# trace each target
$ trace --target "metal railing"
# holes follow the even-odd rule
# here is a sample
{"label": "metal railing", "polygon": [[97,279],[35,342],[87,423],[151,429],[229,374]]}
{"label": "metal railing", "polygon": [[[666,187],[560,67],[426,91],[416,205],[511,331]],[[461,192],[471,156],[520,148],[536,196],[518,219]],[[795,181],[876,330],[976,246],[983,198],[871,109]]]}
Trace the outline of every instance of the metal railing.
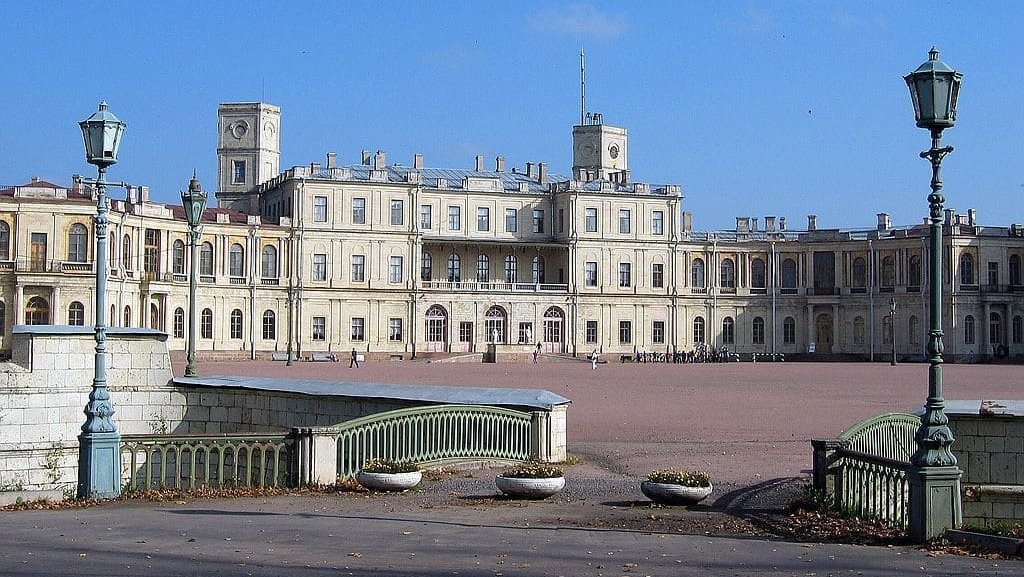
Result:
{"label": "metal railing", "polygon": [[340,424],[337,439],[339,477],[352,477],[367,459],[384,458],[415,462],[421,465],[433,465],[478,460],[503,461],[516,461],[529,459],[533,454],[532,444],[534,414],[496,407],[453,405],[439,405],[395,410],[356,419]]}
{"label": "metal railing", "polygon": [[813,476],[814,488],[829,496],[837,508],[858,516],[875,519],[901,527],[907,527],[909,503],[909,487],[907,473],[910,468],[910,458],[916,448],[915,434],[920,425],[920,417],[902,413],[888,413],[864,420],[847,429],[836,439],[811,441],[814,448]]}
{"label": "metal railing", "polygon": [[455,281],[446,281],[432,280],[430,281],[422,281],[422,289],[427,290],[464,291],[475,292],[568,292],[568,284],[552,283],[519,283],[497,282]]}
{"label": "metal railing", "polygon": [[123,435],[121,444],[122,486],[131,490],[251,487],[276,487],[294,484],[290,463],[293,440],[287,433],[273,434],[156,435]]}

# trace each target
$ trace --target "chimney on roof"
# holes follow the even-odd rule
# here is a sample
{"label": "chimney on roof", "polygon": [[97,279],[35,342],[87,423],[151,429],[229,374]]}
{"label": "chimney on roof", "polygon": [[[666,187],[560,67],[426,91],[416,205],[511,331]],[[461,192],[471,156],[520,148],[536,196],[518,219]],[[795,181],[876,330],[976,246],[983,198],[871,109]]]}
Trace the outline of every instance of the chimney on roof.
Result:
{"label": "chimney on roof", "polygon": [[484,155],[475,155],[475,172],[482,172],[484,169]]}
{"label": "chimney on roof", "polygon": [[423,163],[424,157],[422,153],[415,153],[413,161],[413,168],[418,170],[423,168]]}
{"label": "chimney on roof", "polygon": [[504,157],[499,155],[495,159],[495,172],[505,172],[506,168],[506,163]]}
{"label": "chimney on roof", "polygon": [[34,177],[31,177],[31,183],[35,184],[36,182],[37,184],[40,180],[40,178],[36,176],[32,176]]}
{"label": "chimney on roof", "polygon": [[751,232],[758,232],[758,220],[760,220],[756,217],[752,217],[751,220],[751,229],[750,227]]}
{"label": "chimney on roof", "polygon": [[955,211],[953,208],[946,208],[944,211],[944,224],[949,225],[953,224]]}
{"label": "chimney on roof", "polygon": [[750,222],[749,217],[736,217],[736,226],[735,231],[741,234],[749,232],[750,228]]}
{"label": "chimney on roof", "polygon": [[538,168],[539,173],[538,176],[538,181],[542,184],[546,184],[548,181],[548,167],[547,163],[539,163]]}
{"label": "chimney on roof", "polygon": [[877,213],[877,230],[881,231],[883,230],[887,230],[891,228],[891,218],[889,214],[883,212],[881,213]]}
{"label": "chimney on roof", "polygon": [[968,211],[968,226],[976,226],[977,222],[977,210],[971,207]]}
{"label": "chimney on roof", "polygon": [[771,233],[775,232],[775,228],[776,216],[764,216],[765,226],[765,231]]}
{"label": "chimney on roof", "polygon": [[371,152],[368,150],[361,150],[361,164],[367,166],[371,165]]}
{"label": "chimney on roof", "polygon": [[150,202],[150,186],[141,185],[138,187],[139,191],[139,197],[141,202]]}
{"label": "chimney on roof", "polygon": [[816,231],[816,220],[817,216],[812,214],[807,216],[808,221],[807,228],[808,231]]}
{"label": "chimney on roof", "polygon": [[326,168],[328,169],[332,169],[336,168],[336,164],[337,154],[333,152],[327,153]]}
{"label": "chimney on roof", "polygon": [[313,174],[320,172],[321,167],[320,163],[316,162],[312,162],[310,166],[310,173]]}
{"label": "chimney on roof", "polygon": [[533,177],[534,175],[534,163],[530,162],[526,163],[526,173],[527,177]]}
{"label": "chimney on roof", "polygon": [[383,170],[386,166],[386,153],[384,150],[378,149],[373,159],[373,168],[376,170]]}

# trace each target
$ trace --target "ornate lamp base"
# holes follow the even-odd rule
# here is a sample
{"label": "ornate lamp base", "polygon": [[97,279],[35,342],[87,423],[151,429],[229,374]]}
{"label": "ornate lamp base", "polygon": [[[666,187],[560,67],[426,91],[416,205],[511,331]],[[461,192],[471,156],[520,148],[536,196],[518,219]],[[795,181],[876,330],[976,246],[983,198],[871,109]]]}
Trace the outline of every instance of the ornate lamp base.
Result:
{"label": "ornate lamp base", "polygon": [[79,453],[79,469],[77,497],[82,498],[115,498],[120,495],[120,433],[115,432],[82,433],[79,437],[80,448]]}
{"label": "ornate lamp base", "polygon": [[909,537],[915,542],[921,543],[942,536],[946,530],[958,528],[962,524],[961,493],[960,479],[963,472],[956,465],[936,467],[913,467],[908,471],[909,493],[909,524],[908,529]]}

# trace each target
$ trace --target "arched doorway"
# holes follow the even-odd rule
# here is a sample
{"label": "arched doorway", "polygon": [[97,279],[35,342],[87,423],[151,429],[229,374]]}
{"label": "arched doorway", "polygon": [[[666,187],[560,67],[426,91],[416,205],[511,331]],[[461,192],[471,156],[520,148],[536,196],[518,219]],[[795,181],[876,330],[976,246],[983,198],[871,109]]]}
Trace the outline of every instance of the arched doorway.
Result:
{"label": "arched doorway", "polygon": [[493,305],[486,311],[485,318],[485,334],[486,342],[495,344],[508,342],[506,330],[507,326],[507,315],[504,309],[498,305]]}
{"label": "arched doorway", "polygon": [[28,301],[25,310],[25,325],[45,325],[50,324],[50,310],[48,302],[44,298],[37,296],[33,296]]}
{"label": "arched doorway", "polygon": [[815,352],[828,354],[832,352],[833,340],[833,320],[831,315],[823,313],[817,316],[816,321],[816,336],[815,340],[816,344]]}
{"label": "arched doorway", "polygon": [[565,313],[558,307],[550,307],[545,311],[543,319],[542,345],[544,353],[552,353],[559,354],[564,352],[564,324]]}
{"label": "arched doorway", "polygon": [[448,318],[447,311],[440,305],[435,304],[427,309],[425,317],[425,352],[445,352],[448,338]]}

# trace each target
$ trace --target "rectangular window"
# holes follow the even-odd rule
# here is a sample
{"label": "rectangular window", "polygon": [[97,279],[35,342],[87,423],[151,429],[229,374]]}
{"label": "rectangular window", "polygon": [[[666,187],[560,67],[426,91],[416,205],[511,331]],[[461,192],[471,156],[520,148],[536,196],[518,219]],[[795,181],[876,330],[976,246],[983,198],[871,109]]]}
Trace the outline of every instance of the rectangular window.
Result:
{"label": "rectangular window", "polygon": [[326,340],[326,319],[322,316],[314,316],[312,319],[312,332],[311,337],[313,341],[322,341]]}
{"label": "rectangular window", "polygon": [[657,288],[663,288],[664,284],[664,265],[661,263],[653,263],[652,266],[652,287]]}
{"label": "rectangular window", "polygon": [[665,344],[665,321],[653,321],[652,336],[652,343],[657,344]]}
{"label": "rectangular window", "polygon": [[795,344],[796,340],[795,327],[795,322],[783,322],[783,340],[784,344]]}
{"label": "rectangular window", "polygon": [[365,278],[365,255],[353,255],[352,259],[351,282],[364,282]]}
{"label": "rectangular window", "polygon": [[619,234],[629,234],[631,230],[631,211],[628,209],[619,209]]}
{"label": "rectangular window", "polygon": [[313,218],[314,222],[327,222],[327,196],[313,196]]}
{"label": "rectangular window", "polygon": [[366,214],[365,215],[366,203],[366,198],[359,197],[353,198],[352,205],[352,224],[365,224]]}
{"label": "rectangular window", "polygon": [[585,208],[585,228],[586,232],[597,232],[598,228],[597,223],[597,208]]}
{"label": "rectangular window", "polygon": [[353,317],[351,321],[351,341],[359,342],[363,341],[365,337],[364,332],[364,318],[360,317]]}
{"label": "rectangular window", "polygon": [[990,261],[988,264],[988,284],[993,287],[997,286],[999,281],[999,263]]}
{"label": "rectangular window", "polygon": [[[160,237],[161,231],[154,229],[145,229],[144,264],[144,271],[153,275],[159,275],[160,271]],[[81,261],[85,260],[84,249]]]}
{"label": "rectangular window", "polygon": [[585,264],[585,287],[597,287],[597,276],[598,274],[596,261],[587,261]]}
{"label": "rectangular window", "polygon": [[586,320],[585,339],[586,344],[592,344],[597,343],[598,322],[595,320]]}
{"label": "rectangular window", "polygon": [[448,206],[448,226],[449,230],[461,230],[461,207],[457,206]]}
{"label": "rectangular window", "polygon": [[544,233],[544,211],[539,209],[535,209],[532,211],[533,225],[533,233]]}
{"label": "rectangular window", "polygon": [[401,283],[403,279],[403,256],[391,256],[389,263],[389,283]]}
{"label": "rectangular window", "polygon": [[505,231],[514,233],[517,232],[517,210],[513,208],[506,208],[505,213]]}
{"label": "rectangular window", "polygon": [[394,226],[400,226],[404,225],[404,201],[400,199],[392,199],[390,202],[390,224]]}
{"label": "rectangular window", "polygon": [[234,310],[230,317],[230,338],[235,339],[239,339],[243,338],[243,318],[240,310]]}
{"label": "rectangular window", "polygon": [[632,342],[632,325],[631,321],[625,320],[619,322],[619,342],[622,344],[627,344]]}
{"label": "rectangular window", "polygon": [[477,231],[489,231],[490,226],[489,223],[489,215],[490,215],[488,207],[477,207]]}
{"label": "rectangular window", "polygon": [[313,254],[313,260],[312,281],[327,281],[327,254]]}
{"label": "rectangular window", "polygon": [[532,322],[520,322],[518,326],[518,343],[523,344],[529,344],[533,342]]}
{"label": "rectangular window", "polygon": [[652,234],[657,235],[664,235],[664,211],[653,211],[652,216]]}
{"label": "rectangular window", "polygon": [[421,229],[432,229],[432,209],[431,205],[421,205],[420,215],[421,217],[421,221],[420,225]]}
{"label": "rectangular window", "polygon": [[395,342],[402,341],[403,337],[402,333],[403,323],[403,318],[389,318],[389,341]]}
{"label": "rectangular window", "polygon": [[274,340],[276,337],[276,316],[272,311],[268,310],[263,313],[262,332],[262,336],[264,340]]}
{"label": "rectangular window", "polygon": [[471,322],[464,321],[459,323],[459,342],[466,343],[472,342],[473,332],[473,323]]}
{"label": "rectangular window", "polygon": [[631,263],[625,262],[619,264],[619,287],[627,287],[631,286]]}
{"label": "rectangular window", "polygon": [[564,233],[565,223],[565,213],[563,208],[558,208],[558,227],[559,233]]}
{"label": "rectangular window", "polygon": [[244,184],[246,181],[246,164],[245,160],[232,160],[232,184]]}

